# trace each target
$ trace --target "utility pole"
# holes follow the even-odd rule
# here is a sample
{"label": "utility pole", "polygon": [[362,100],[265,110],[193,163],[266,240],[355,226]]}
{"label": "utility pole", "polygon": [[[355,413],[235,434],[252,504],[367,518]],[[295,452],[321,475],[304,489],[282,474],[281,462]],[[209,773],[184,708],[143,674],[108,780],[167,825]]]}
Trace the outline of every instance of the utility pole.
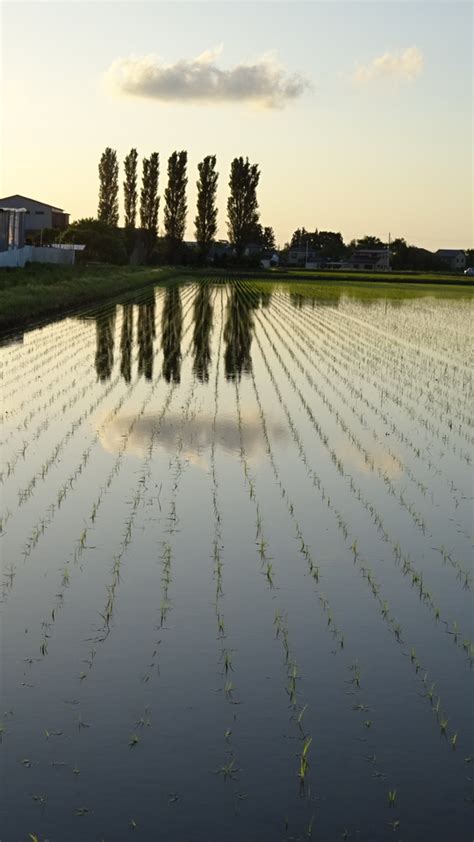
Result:
{"label": "utility pole", "polygon": [[391,234],[389,231],[388,238],[388,262],[387,269],[390,270],[390,259],[391,253],[390,255],[391,239]]}

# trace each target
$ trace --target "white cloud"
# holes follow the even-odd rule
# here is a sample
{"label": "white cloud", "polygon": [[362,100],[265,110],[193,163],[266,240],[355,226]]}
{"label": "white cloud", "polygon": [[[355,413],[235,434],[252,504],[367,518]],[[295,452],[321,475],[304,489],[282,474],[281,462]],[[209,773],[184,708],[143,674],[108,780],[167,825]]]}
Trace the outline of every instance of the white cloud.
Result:
{"label": "white cloud", "polygon": [[215,63],[222,51],[221,47],[203,53],[191,60],[183,59],[169,65],[154,55],[116,59],[105,74],[106,81],[116,93],[148,98],[163,102],[196,103],[249,103],[268,108],[282,108],[289,102],[297,98],[310,86],[308,81],[298,74],[288,74],[285,67],[278,63],[273,54],[267,54],[253,63],[241,63],[229,69],[222,69]]}
{"label": "white cloud", "polygon": [[369,63],[365,65],[360,65],[354,72],[353,78],[356,82],[363,83],[384,79],[393,79],[405,81],[412,81],[422,72],[424,64],[424,57],[422,52],[418,48],[413,46],[406,49],[398,53],[388,52],[374,59]]}

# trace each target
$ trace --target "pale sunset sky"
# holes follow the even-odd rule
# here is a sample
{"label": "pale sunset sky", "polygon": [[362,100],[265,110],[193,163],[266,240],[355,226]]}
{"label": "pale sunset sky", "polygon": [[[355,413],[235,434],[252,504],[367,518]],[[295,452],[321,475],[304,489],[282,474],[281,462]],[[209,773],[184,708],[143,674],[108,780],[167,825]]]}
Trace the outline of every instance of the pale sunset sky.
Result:
{"label": "pale sunset sky", "polygon": [[120,163],[133,145],[144,155],[160,152],[160,195],[166,185],[166,161],[172,150],[188,149],[188,239],[194,239],[195,189],[198,162],[207,154],[217,154],[219,174],[219,237],[226,238],[226,206],[230,161],[240,154],[261,166],[259,197],[262,224],[273,226],[281,246],[296,227],[341,231],[346,241],[367,234],[401,236],[427,249],[473,247],[473,135],[472,128],[473,12],[471,2],[359,2],[263,2],[39,2],[2,2],[2,141],[1,196],[18,193],[64,208],[73,219],[97,214],[98,160],[106,145],[117,149]]}

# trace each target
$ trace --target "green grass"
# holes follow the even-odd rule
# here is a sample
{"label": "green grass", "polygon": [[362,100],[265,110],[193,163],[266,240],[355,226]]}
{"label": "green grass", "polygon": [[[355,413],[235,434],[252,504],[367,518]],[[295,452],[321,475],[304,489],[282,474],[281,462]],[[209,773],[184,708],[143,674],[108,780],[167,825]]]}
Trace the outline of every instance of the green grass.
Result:
{"label": "green grass", "polygon": [[64,267],[41,264],[32,264],[25,268],[0,270],[0,330],[22,326],[84,306],[96,304],[125,293],[132,293],[147,286],[171,279],[176,276],[183,277],[183,272],[165,267],[130,267],[105,265]]}

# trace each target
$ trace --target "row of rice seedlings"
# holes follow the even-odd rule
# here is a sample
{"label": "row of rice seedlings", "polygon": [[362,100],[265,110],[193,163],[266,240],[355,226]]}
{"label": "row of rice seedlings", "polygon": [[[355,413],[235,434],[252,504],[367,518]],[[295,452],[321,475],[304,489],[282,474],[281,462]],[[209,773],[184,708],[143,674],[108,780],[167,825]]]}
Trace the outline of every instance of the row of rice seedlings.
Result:
{"label": "row of rice seedlings", "polygon": [[[87,338],[82,349],[77,349],[72,356],[76,356],[80,350],[87,351],[72,365],[68,363],[67,368],[69,376],[73,375],[72,379],[64,386],[64,364],[58,365],[59,372],[55,378],[46,384],[43,375],[41,379],[41,388],[32,395],[27,395],[26,386],[22,391],[25,397],[21,404],[8,410],[6,419],[10,425],[13,419],[27,407],[28,411],[10,431],[5,441],[6,442],[16,434],[27,431],[33,419],[38,415],[44,412],[48,412],[55,402],[65,396],[68,392],[76,387],[78,377],[88,368],[89,360],[89,338]],[[53,392],[59,383],[60,388]],[[33,401],[37,401],[36,406]]]}
{"label": "row of rice seedlings", "polygon": [[[309,751],[312,741],[312,736],[305,733],[302,726],[303,714],[307,706],[301,698],[298,687],[301,680],[296,659],[290,645],[288,628],[286,622],[286,611],[277,609],[274,622],[276,636],[279,640],[283,648],[286,677],[286,685],[285,690],[289,698],[293,722],[296,722],[302,746],[298,759],[297,777],[299,782],[299,790],[301,795],[310,798],[311,792],[308,776],[309,772]],[[269,553],[270,546],[265,534],[262,510],[257,498],[255,479],[250,469],[245,449],[238,379],[234,380],[240,448],[240,460],[249,497],[255,509],[256,519],[256,545],[262,573],[267,581],[268,589],[275,595],[275,574],[272,559]]]}
{"label": "row of rice seedlings", "polygon": [[[103,501],[110,490],[112,483],[117,476],[122,466],[129,440],[138,421],[144,415],[146,408],[151,401],[162,378],[160,373],[153,383],[152,387],[142,403],[139,411],[132,419],[126,431],[122,437],[119,451],[107,476],[92,504],[90,513],[80,534],[76,540],[74,550],[71,557],[61,571],[61,581],[59,587],[55,591],[55,604],[50,613],[51,621],[42,621],[45,632],[40,648],[43,656],[47,654],[47,647],[48,641],[51,637],[51,625],[57,617],[59,609],[63,606],[65,591],[70,585],[70,572],[71,560],[76,564],[86,549],[94,549],[87,544],[90,531],[93,529]],[[159,422],[161,426],[161,421],[168,409],[175,391],[175,384],[169,389],[162,408],[162,415]],[[152,454],[153,438],[148,449],[148,460],[145,466],[145,471],[148,470]],[[184,358],[188,356],[190,349],[188,348]],[[185,333],[185,337],[190,328],[188,327]],[[145,478],[149,479],[148,473]]]}
{"label": "row of rice seedlings", "polygon": [[456,579],[462,583],[463,589],[470,590],[472,586],[472,576],[470,571],[457,559],[453,557],[453,551],[448,549],[442,544],[439,548],[435,547],[434,549],[440,553],[442,559],[443,565],[449,563],[456,572]]}
{"label": "row of rice seedlings", "polygon": [[[347,542],[353,537],[351,547],[354,563],[358,564],[362,574],[380,608],[380,615],[390,630],[396,642],[400,645],[404,642],[402,638],[402,629],[400,624],[391,612],[389,602],[382,593],[380,586],[377,581],[374,573],[367,560],[362,557],[358,549],[358,540],[356,536],[351,536],[347,524],[342,515],[334,505],[326,493],[320,477],[311,465],[291,414],[284,400],[257,335],[256,340],[270,378],[281,406],[286,415],[293,440],[297,448],[300,457],[314,486],[319,492],[323,501],[334,515],[336,522]],[[410,659],[416,674],[420,679],[421,674],[427,676],[428,672],[422,665],[415,653]],[[438,715],[441,707],[437,706],[434,712]],[[433,698],[428,696],[430,703]],[[412,648],[412,654],[416,651]]]}
{"label": "row of rice seedlings", "polygon": [[[472,375],[469,367],[464,361],[469,357],[469,349],[464,349],[451,362],[438,352],[437,341],[446,333],[446,329],[452,321],[452,309],[450,309],[449,320],[442,316],[442,325],[437,325],[430,331],[429,348],[418,343],[418,347],[413,347],[412,340],[407,344],[403,334],[400,318],[402,310],[396,309],[396,328],[388,334],[382,329],[380,324],[375,325],[362,318],[360,307],[356,316],[350,314],[346,305],[338,314],[338,323],[345,322],[355,324],[361,337],[370,348],[376,340],[379,349],[383,352],[389,361],[395,347],[399,350],[399,355],[403,362],[406,358],[406,368],[414,364],[417,370],[425,379],[426,384],[430,384],[435,374],[437,392],[451,405],[460,406],[460,395],[464,394],[472,385]],[[411,314],[411,322],[417,338],[420,334],[420,318]],[[462,335],[469,341],[465,328],[465,315],[459,327],[458,335]],[[429,315],[432,326],[435,319],[433,312]],[[384,315],[391,310],[384,309]]]}
{"label": "row of rice seedlings", "polygon": [[[98,443],[104,430],[118,414],[123,405],[137,386],[138,381],[134,381],[121,396],[117,404],[108,414],[96,432],[89,445],[83,453],[78,464],[60,488],[54,501],[50,504],[42,518],[34,525],[31,533],[23,546],[22,555],[25,559],[29,557],[46,531],[51,525],[57,512],[81,475],[89,460],[93,449]],[[10,565],[6,570],[4,581],[3,598],[7,590],[11,590],[14,577],[15,565]],[[118,472],[117,465],[123,457],[117,458],[111,473],[112,478]],[[139,414],[143,414],[145,408],[151,398],[151,394],[143,403]],[[156,355],[160,352],[157,348]],[[85,543],[85,538],[80,539]],[[96,517],[97,507],[94,514]],[[189,306],[187,313],[191,310]]]}
{"label": "row of rice seedlings", "polygon": [[[425,534],[426,524],[422,515],[415,507],[414,503],[408,503],[402,494],[399,495],[397,490],[390,478],[375,461],[373,456],[364,446],[359,438],[348,425],[338,410],[329,399],[325,390],[321,389],[318,384],[304,367],[292,349],[284,339],[274,324],[270,323],[276,335],[312,388],[320,398],[339,427],[360,454],[370,471],[377,474],[383,481],[389,494],[397,498],[402,506],[410,515],[415,525]],[[296,340],[294,336],[284,326],[276,316],[278,323],[292,339],[294,345],[311,363],[317,369],[303,345]]]}
{"label": "row of rice seedlings", "polygon": [[[469,355],[468,348],[463,349],[451,362],[444,354],[440,354],[438,348],[439,339],[443,337],[453,320],[453,311],[450,305],[448,320],[444,314],[439,315],[439,300],[434,311],[430,312],[430,324],[432,328],[425,344],[413,343],[413,339],[418,340],[421,326],[419,314],[413,311],[413,301],[410,306],[409,316],[411,336],[408,342],[403,335],[402,318],[404,308],[393,308],[384,306],[383,311],[371,308],[371,315],[375,313],[375,320],[367,320],[367,310],[346,300],[338,313],[338,323],[345,327],[354,325],[366,345],[371,346],[375,343],[388,360],[395,347],[405,367],[415,364],[426,383],[430,384],[433,371],[437,372],[437,391],[448,399],[457,398],[472,383],[471,372],[465,362]],[[388,333],[380,323],[391,313],[395,314],[396,322]],[[465,329],[465,313],[459,326],[458,336],[463,335],[469,342]],[[443,323],[436,324],[437,318]]]}
{"label": "row of rice seedlings", "polygon": [[[306,561],[309,573],[313,581],[320,605],[327,617],[326,628],[337,644],[334,654],[344,651],[345,646],[345,637],[335,621],[333,609],[328,599],[321,590],[320,583],[321,576],[319,565],[315,564],[309,543],[305,539],[296,515],[296,508],[285,487],[271,445],[264,412],[258,391],[253,370],[251,374],[255,395],[257,401],[267,453],[276,481],[294,526],[296,538],[299,544],[299,551]],[[367,713],[370,709],[367,704],[360,701],[352,706],[353,710],[360,713]],[[358,668],[351,682],[360,692],[360,669]],[[377,766],[373,772],[373,777],[379,779],[387,777]],[[365,728],[372,727],[370,720],[365,719],[363,723]],[[348,668],[355,672],[354,664],[358,665],[357,659]],[[374,756],[376,764],[379,751]]]}
{"label": "row of rice seedlings", "polygon": [[66,431],[43,462],[40,468],[29,480],[23,487],[18,489],[18,506],[20,507],[31,498],[39,483],[44,481],[49,472],[52,467],[57,465],[59,456],[61,456],[65,448],[76,432],[107,398],[119,383],[120,378],[118,375],[97,397],[81,414],[70,422]]}
{"label": "row of rice seedlings", "polygon": [[390,333],[399,333],[399,341],[403,341],[412,352],[425,354],[427,348],[434,353],[441,364],[452,363],[453,370],[467,376],[471,374],[468,361],[472,350],[470,338],[465,332],[466,317],[469,317],[472,304],[472,293],[468,290],[466,295],[454,301],[453,296],[448,300],[442,298],[430,299],[426,297],[414,299],[409,308],[404,306],[393,309],[383,308],[383,319],[378,315],[373,319],[368,319],[373,313],[362,313],[363,320],[370,325],[374,323],[384,331],[386,327]]}
{"label": "row of rice seedlings", "polygon": [[[212,540],[212,576],[215,587],[214,596],[214,607],[216,626],[216,635],[218,643],[218,673],[222,680],[222,685],[219,690],[225,703],[230,706],[241,704],[236,698],[235,669],[235,650],[229,643],[229,628],[226,624],[223,604],[224,600],[223,581],[223,554],[224,550],[222,528],[222,514],[219,504],[219,482],[216,461],[216,431],[219,408],[219,388],[220,366],[223,330],[223,299],[221,290],[220,299],[220,325],[214,381],[214,406],[210,455],[211,496],[214,525]],[[222,736],[225,742],[223,764],[216,770],[216,774],[221,775],[224,781],[236,781],[242,771],[238,765],[238,759],[233,742],[233,731],[231,721]],[[196,360],[193,370],[198,379],[207,382],[207,378],[203,375],[211,358],[205,348],[196,354]],[[209,317],[209,306],[206,295],[202,307]],[[245,796],[235,789],[233,797],[237,800]],[[232,720],[236,722],[237,716],[233,707]],[[196,345],[201,347],[201,343],[196,340]]]}
{"label": "row of rice seedlings", "polygon": [[[416,525],[424,532],[426,525],[423,515],[415,508],[414,503],[408,503],[405,499],[403,492],[398,493],[394,485],[379,466],[375,468],[387,487],[388,493],[397,498],[400,503],[411,515]],[[317,372],[338,395],[343,402],[347,404],[357,417],[357,412],[348,402],[337,388],[332,380],[324,375],[314,361],[314,356],[310,356],[298,342],[295,343]],[[359,448],[350,431],[345,430],[353,443],[363,454],[367,465],[374,471],[370,456],[363,448]],[[324,392],[318,388],[311,379],[310,385],[316,390],[327,407],[331,412],[331,405],[327,400]],[[398,458],[399,467],[413,479],[413,475],[409,467],[405,465]],[[314,345],[306,334],[301,334],[304,339],[305,344],[318,353]],[[458,577],[464,588],[468,587],[468,576]],[[297,326],[292,322],[292,330],[299,333]],[[418,486],[426,493],[426,487],[417,482]],[[279,323],[288,335],[288,329],[280,322]],[[376,431],[372,430],[372,436],[377,439]],[[333,410],[337,421],[338,417],[337,410]],[[339,425],[344,429],[345,421]],[[469,538],[466,532],[462,530],[465,536]],[[364,422],[359,418],[362,424]],[[391,452],[388,448],[387,452]]]}
{"label": "row of rice seedlings", "polygon": [[[422,452],[403,431],[398,429],[392,418],[385,413],[381,406],[370,400],[360,387],[354,386],[354,379],[343,372],[338,366],[342,365],[347,367],[347,363],[341,362],[335,353],[330,341],[326,337],[323,354],[313,342],[312,350],[321,357],[330,373],[340,380],[350,394],[353,401],[363,403],[368,410],[373,413],[389,434],[394,436],[411,452],[411,457],[421,462],[424,468],[429,470],[433,475],[442,479],[452,496],[455,503],[456,509],[459,505],[461,492],[448,477],[441,474],[438,465],[433,462],[432,457],[425,458]],[[429,488],[415,477],[411,468],[406,461],[402,462],[394,451],[385,445],[387,451],[392,458],[417,486],[423,495],[427,494]],[[357,415],[362,425],[369,419],[354,406],[353,410]],[[334,377],[325,377],[325,381],[332,383],[332,387],[335,391]],[[376,429],[372,426],[372,435],[376,436]],[[301,318],[305,318],[303,313]]]}
{"label": "row of rice seedlings", "polygon": [[[151,655],[148,659],[145,671],[141,673],[140,680],[142,684],[148,686],[153,674],[159,675],[160,671],[159,660],[159,654],[162,650],[163,640],[161,636],[168,628],[169,615],[173,607],[173,603],[170,594],[170,587],[172,583],[172,571],[174,555],[173,542],[173,534],[179,531],[179,517],[177,507],[177,502],[181,478],[184,471],[184,464],[182,459],[183,441],[183,429],[177,433],[176,450],[169,467],[169,480],[171,484],[167,514],[165,520],[164,536],[159,542],[160,550],[159,557],[161,565],[161,593],[158,623],[153,628],[160,634],[160,638],[153,641]],[[135,748],[142,740],[137,728],[151,727],[151,706],[145,705],[146,717],[142,717],[134,723],[135,731],[130,735],[128,743],[130,748]],[[190,411],[194,398],[195,384],[193,380],[190,392],[182,409],[181,428],[194,419],[196,410]],[[151,466],[155,437],[151,434],[143,469],[143,475],[149,482],[151,479]],[[171,387],[171,391],[175,391],[177,384],[176,380]]]}
{"label": "row of rice seedlings", "polygon": [[[152,388],[143,402],[139,411],[132,419],[127,430],[122,438],[119,451],[107,476],[93,502],[89,515],[81,532],[74,542],[75,546],[72,554],[60,572],[61,580],[59,587],[55,589],[55,604],[50,613],[50,619],[42,621],[44,633],[40,646],[41,655],[45,656],[48,652],[48,643],[52,636],[51,628],[57,617],[60,609],[64,604],[65,591],[70,587],[71,579],[71,561],[77,563],[85,551],[95,548],[87,544],[90,531],[93,530],[103,501],[109,492],[111,485],[121,469],[128,442],[135,426],[153,397],[161,378],[160,374],[154,383]],[[173,394],[173,388],[171,388],[166,397],[162,409],[163,414],[168,410]]]}
{"label": "row of rice seedlings", "polygon": [[[84,660],[90,672],[95,661],[98,646],[110,636],[118,588],[121,580],[121,570],[125,555],[133,539],[133,531],[139,508],[144,506],[148,491],[150,476],[149,469],[153,456],[154,445],[160,432],[165,415],[177,386],[176,380],[170,387],[169,399],[163,406],[150,435],[146,455],[143,461],[135,491],[132,498],[130,511],[125,523],[124,534],[118,550],[114,555],[110,581],[106,588],[106,599],[103,611],[99,613],[102,623],[93,639],[89,657]],[[168,592],[171,581],[171,568],[172,552],[169,539],[162,541],[162,599],[160,609],[160,628],[164,628],[171,606]],[[173,477],[172,497],[167,520],[167,531],[170,535],[177,527],[176,503],[173,497],[177,491],[182,468],[180,464],[179,449],[183,445],[178,442],[178,451],[174,460],[177,471]],[[184,418],[189,414],[189,408],[192,398],[192,392],[183,410]],[[80,676],[81,680],[88,676],[83,671]]]}
{"label": "row of rice seedlings", "polygon": [[[47,376],[61,368],[64,362],[68,363],[87,347],[87,341],[78,345],[76,340],[83,336],[84,330],[82,325],[73,325],[70,321],[67,327],[61,335],[56,334],[52,340],[48,334],[46,351],[36,335],[35,342],[29,348],[29,360],[20,359],[16,365],[8,366],[8,371],[11,376],[9,380],[2,379],[5,397],[9,399],[19,392],[22,392],[24,387],[29,387],[37,382],[40,376],[44,382]],[[62,350],[66,341],[68,351],[66,359],[60,360]],[[10,386],[14,387],[11,391],[7,391]],[[25,379],[19,381],[20,377]]]}
{"label": "row of rice seedlings", "polygon": [[[386,436],[379,435],[375,426],[371,425],[368,418],[358,407],[357,402],[361,396],[361,390],[356,388],[346,377],[343,382],[351,397],[350,401],[343,390],[337,386],[337,380],[342,379],[340,372],[328,359],[327,347],[324,352],[310,339],[309,334],[299,329],[293,318],[290,325],[300,336],[305,343],[310,347],[312,353],[308,358],[319,375],[355,417],[363,429],[370,432],[372,439],[383,448],[400,471],[407,475],[423,496],[428,495],[428,488],[426,484],[417,478],[408,464],[402,460],[398,454],[392,451],[386,440]],[[289,314],[287,309],[283,304],[282,309],[285,316]],[[336,379],[330,376],[326,371],[336,374]],[[321,365],[317,365],[316,358],[321,358]],[[333,360],[334,355],[329,354]],[[372,457],[369,461],[374,462]]]}
{"label": "row of rice seedlings", "polygon": [[[346,472],[341,458],[330,445],[328,436],[324,432],[315,415],[283,360],[277,348],[260,319],[257,319],[270,345],[294,390],[298,396],[320,440],[330,455],[332,463],[342,479],[349,479],[349,487],[354,497],[368,513],[375,526],[383,538],[391,547],[393,556],[398,568],[409,581],[419,594],[420,602],[430,610],[437,620],[441,619],[447,622],[429,589],[424,584],[423,573],[418,570],[410,558],[408,554],[402,554],[399,543],[392,538],[385,527],[383,519],[374,505],[367,499],[358,485],[354,482],[353,477]],[[471,641],[465,635],[461,635],[457,638],[452,639],[459,645],[467,656],[470,664],[474,661],[474,647]],[[347,526],[341,514],[341,525],[346,532]],[[398,565],[403,560],[402,568]]]}
{"label": "row of rice seedlings", "polygon": [[[63,416],[73,408],[75,404],[83,400],[93,387],[95,382],[95,378],[76,391],[69,400],[64,402],[55,413],[48,414],[38,426],[29,434],[29,438],[23,440],[22,445],[10,459],[6,461],[6,465],[5,470],[0,473],[0,481],[2,481],[4,475],[7,480],[14,475],[17,464],[20,460],[25,461],[26,452],[31,445],[35,444],[54,422]],[[70,392],[70,387],[63,390],[63,392]],[[28,430],[28,423],[25,429]],[[75,386],[77,381],[73,381]]]}
{"label": "row of rice seedlings", "polygon": [[[311,327],[312,331],[318,328],[318,337],[324,336],[325,342],[325,353],[336,348],[347,370],[349,382],[360,380],[367,383],[370,387],[375,387],[381,395],[381,400],[372,404],[372,408],[380,406],[387,397],[399,408],[403,408],[414,421],[416,414],[415,410],[403,407],[401,395],[402,389],[398,384],[391,392],[388,388],[388,372],[384,370],[381,381],[373,379],[373,369],[372,360],[369,354],[361,355],[357,345],[352,335],[343,334],[342,338],[334,327],[325,327],[325,315],[317,314],[316,324]],[[407,438],[402,435],[401,440],[409,447],[419,459],[422,454],[421,448],[417,447]],[[433,456],[428,456],[430,469],[438,470],[438,460],[433,461]],[[418,373],[415,369],[410,375],[412,379],[418,377]],[[427,418],[421,426],[426,429]],[[346,349],[349,344],[350,352]],[[416,409],[420,409],[418,403]]]}
{"label": "row of rice seedlings", "polygon": [[[438,420],[448,428],[444,433],[440,427],[435,425],[429,418],[419,412],[419,405],[414,394],[409,398],[410,391],[409,387],[418,376],[419,372],[417,368],[408,371],[404,379],[400,373],[401,367],[400,361],[397,359],[397,367],[392,373],[392,388],[388,388],[388,382],[385,376],[383,391],[383,396],[408,415],[410,419],[422,427],[427,433],[436,438],[451,452],[459,455],[460,459],[470,463],[470,454],[457,445],[452,439],[453,426],[449,419],[445,420],[438,416]],[[377,387],[379,381],[370,379],[377,370],[375,352],[373,348],[368,359],[361,356],[359,345],[350,334],[342,329],[344,351],[340,350],[341,355],[346,357],[352,368],[356,368],[361,377]],[[371,372],[371,376],[362,374],[367,370]],[[467,434],[467,442],[472,442],[471,437]],[[414,405],[409,404],[410,398]],[[432,412],[429,417],[435,417]]]}

